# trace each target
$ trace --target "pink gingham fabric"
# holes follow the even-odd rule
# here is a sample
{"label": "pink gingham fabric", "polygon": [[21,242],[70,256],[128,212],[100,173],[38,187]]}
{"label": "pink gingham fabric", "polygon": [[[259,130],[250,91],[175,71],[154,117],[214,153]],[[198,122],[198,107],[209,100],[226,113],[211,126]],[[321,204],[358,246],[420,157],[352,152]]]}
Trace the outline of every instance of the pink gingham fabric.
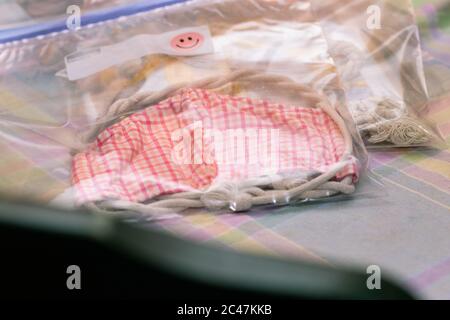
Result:
{"label": "pink gingham fabric", "polygon": [[[321,109],[279,104],[261,100],[224,95],[201,89],[187,88],[156,105],[150,106],[126,118],[103,131],[87,149],[73,157],[72,179],[78,203],[111,199],[118,199],[136,202],[143,202],[161,195],[184,191],[203,190],[219,181],[238,181],[276,172],[282,174],[292,172],[325,171],[339,160],[345,149],[344,139],[336,123]],[[351,175],[356,179],[359,172],[356,159],[337,175],[336,180]],[[276,158],[260,159],[259,154],[254,157],[263,143],[268,151],[276,152]],[[228,143],[233,134],[252,131],[252,136],[243,135],[245,140]],[[174,155],[181,150],[189,161],[179,161]],[[237,146],[243,146],[244,153],[236,152]],[[227,158],[230,154],[235,155],[231,160]],[[250,157],[258,161],[249,161]]]}

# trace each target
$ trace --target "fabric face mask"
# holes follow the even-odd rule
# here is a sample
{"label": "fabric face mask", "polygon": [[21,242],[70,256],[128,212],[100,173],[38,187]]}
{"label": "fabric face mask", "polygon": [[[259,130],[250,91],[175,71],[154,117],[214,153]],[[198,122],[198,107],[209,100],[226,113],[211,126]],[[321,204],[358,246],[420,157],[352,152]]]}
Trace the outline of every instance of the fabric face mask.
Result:
{"label": "fabric face mask", "polygon": [[[83,151],[75,155],[73,162],[72,179],[78,205],[94,204],[101,208],[136,211],[149,214],[155,214],[181,211],[189,208],[228,209],[235,211],[245,211],[255,205],[284,204],[310,198],[321,198],[341,193],[352,193],[358,176],[358,162],[352,155],[352,141],[344,121],[324,99],[310,89],[294,83],[288,78],[263,74],[253,70],[245,70],[232,73],[226,78],[210,78],[188,87],[181,85],[158,94],[139,93],[127,99],[117,101],[109,110],[105,118],[113,118],[120,114],[143,108],[105,129],[96,127],[93,132],[101,131],[93,142]],[[244,83],[267,82],[274,86],[291,87],[316,102],[313,107],[274,103],[264,100],[224,95],[213,90],[234,80]],[[161,96],[171,96],[161,101]]]}

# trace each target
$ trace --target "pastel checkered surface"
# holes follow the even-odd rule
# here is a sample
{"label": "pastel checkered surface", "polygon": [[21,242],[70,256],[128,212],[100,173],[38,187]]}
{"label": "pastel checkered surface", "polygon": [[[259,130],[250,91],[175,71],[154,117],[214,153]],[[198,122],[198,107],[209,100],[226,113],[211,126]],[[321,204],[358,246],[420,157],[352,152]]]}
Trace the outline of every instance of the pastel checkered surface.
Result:
{"label": "pastel checkered surface", "polygon": [[[219,94],[201,89],[186,89],[155,105],[133,114],[103,131],[87,149],[74,157],[73,164],[72,177],[78,203],[114,199],[142,202],[159,196],[183,191],[204,190],[218,181],[237,181],[270,174],[289,174],[293,172],[325,172],[334,164],[339,162],[345,150],[345,142],[338,126],[325,111],[319,108],[311,108],[273,103],[267,101]],[[202,124],[202,131],[210,130],[220,132],[235,130],[262,132],[266,135],[271,130],[277,131],[277,139],[268,148],[274,148],[279,155],[276,161],[269,159],[252,162],[248,160],[252,153],[258,152],[255,143],[260,146],[264,139],[258,133],[254,144],[246,138],[244,159],[236,159],[236,163],[219,159],[218,144],[222,149],[221,155],[237,154],[233,143],[217,143],[215,136],[202,135],[201,139],[203,158],[200,162],[195,161],[194,156],[189,161],[181,163],[174,160],[173,152],[179,142],[172,136],[176,131],[181,132],[198,123]],[[356,158],[338,174],[336,180],[351,175],[356,181],[358,170]],[[194,153],[198,152],[198,141],[194,142]]]}

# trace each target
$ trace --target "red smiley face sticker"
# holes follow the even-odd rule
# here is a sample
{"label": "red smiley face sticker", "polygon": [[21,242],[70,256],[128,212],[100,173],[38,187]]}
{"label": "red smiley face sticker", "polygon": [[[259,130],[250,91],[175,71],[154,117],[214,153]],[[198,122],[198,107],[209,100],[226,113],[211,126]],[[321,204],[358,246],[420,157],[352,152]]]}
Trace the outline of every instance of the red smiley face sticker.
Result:
{"label": "red smiley face sticker", "polygon": [[189,33],[184,33],[176,36],[172,39],[170,43],[172,48],[178,51],[185,51],[194,49],[198,47],[203,43],[204,39],[203,35],[197,32],[187,32]]}

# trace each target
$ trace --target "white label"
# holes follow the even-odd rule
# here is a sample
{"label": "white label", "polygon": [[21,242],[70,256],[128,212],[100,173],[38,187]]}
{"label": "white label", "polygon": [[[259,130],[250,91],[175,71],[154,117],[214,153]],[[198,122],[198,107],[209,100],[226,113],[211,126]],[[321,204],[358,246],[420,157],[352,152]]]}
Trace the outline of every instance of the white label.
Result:
{"label": "white label", "polygon": [[78,80],[119,64],[151,54],[164,54],[176,56],[192,56],[213,53],[214,49],[208,26],[200,26],[202,27],[185,28],[157,35],[141,34],[119,43],[103,47],[93,48],[75,52],[65,57],[67,76],[69,80]]}

